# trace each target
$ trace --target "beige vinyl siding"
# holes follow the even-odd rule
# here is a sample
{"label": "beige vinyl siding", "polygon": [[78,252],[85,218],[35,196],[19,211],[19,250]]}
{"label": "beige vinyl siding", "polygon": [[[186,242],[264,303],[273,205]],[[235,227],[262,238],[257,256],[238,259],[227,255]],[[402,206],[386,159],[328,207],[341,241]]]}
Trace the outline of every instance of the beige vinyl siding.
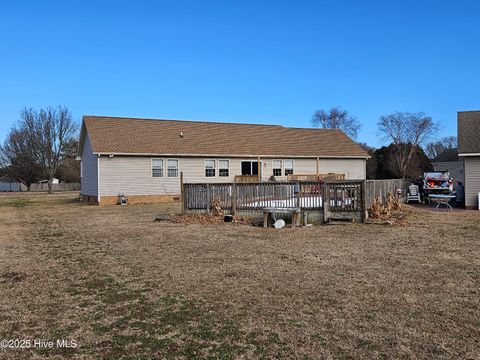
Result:
{"label": "beige vinyl siding", "polygon": [[[146,157],[124,156],[100,156],[100,196],[113,196],[123,193],[127,195],[147,195],[180,194],[180,178],[167,178],[166,160],[173,157]],[[256,161],[256,158],[210,158],[196,157],[180,158],[178,164],[178,171],[183,173],[184,183],[196,183],[233,182],[236,175],[241,175],[241,161]],[[365,179],[365,159],[320,159],[320,173],[336,172],[345,174],[347,179]],[[294,167],[294,173],[309,174],[316,174],[316,159],[298,159],[293,159]],[[164,158],[164,177],[152,177],[151,166],[152,158]],[[268,180],[272,174],[272,158],[263,158],[262,163],[262,180]],[[216,160],[215,177],[205,177],[205,159]],[[218,159],[229,159],[229,177],[220,177]],[[275,177],[279,180],[283,180],[287,177]]]}
{"label": "beige vinyl siding", "polygon": [[[151,164],[151,157],[145,157],[113,156],[115,157],[100,156],[100,196],[114,196],[122,193],[127,196],[132,195],[175,195],[180,194],[180,181],[179,177],[167,177],[167,169],[165,160],[164,165],[163,177],[152,177]],[[179,172],[182,171],[182,166],[180,161],[179,168]],[[162,157],[153,157],[157,159]]]}
{"label": "beige vinyl siding", "polygon": [[480,157],[471,157],[464,157],[465,167],[465,206],[478,208],[478,194],[480,191]]}
{"label": "beige vinyl siding", "polygon": [[98,162],[97,155],[93,154],[92,148],[88,134],[85,134],[84,143],[81,158],[82,175],[81,180],[81,194],[86,195],[94,196],[98,196]]}
{"label": "beige vinyl siding", "polygon": [[323,174],[332,173],[345,174],[345,178],[348,180],[366,179],[366,159],[331,159],[333,158],[324,159],[320,158],[319,163],[319,172]]}

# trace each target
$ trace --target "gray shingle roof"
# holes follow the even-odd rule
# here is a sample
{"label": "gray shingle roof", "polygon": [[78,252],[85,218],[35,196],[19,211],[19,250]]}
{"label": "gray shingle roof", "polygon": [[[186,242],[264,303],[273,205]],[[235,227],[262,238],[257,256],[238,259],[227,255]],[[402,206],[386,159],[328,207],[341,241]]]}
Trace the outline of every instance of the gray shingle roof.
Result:
{"label": "gray shingle roof", "polygon": [[458,139],[459,147],[458,154],[475,153],[480,153],[480,111],[466,111],[464,112],[458,112]]}

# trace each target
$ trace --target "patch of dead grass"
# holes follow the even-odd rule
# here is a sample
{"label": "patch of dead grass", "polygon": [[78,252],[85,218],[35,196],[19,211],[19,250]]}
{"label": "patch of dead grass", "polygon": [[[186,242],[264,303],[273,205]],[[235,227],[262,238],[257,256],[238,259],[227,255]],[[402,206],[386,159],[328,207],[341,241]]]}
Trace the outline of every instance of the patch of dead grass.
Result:
{"label": "patch of dead grass", "polygon": [[119,358],[123,357],[194,358],[475,358],[479,352],[480,324],[479,255],[480,213],[471,211],[451,213],[425,211],[406,205],[410,222],[400,227],[385,227],[357,224],[276,230],[223,224],[176,223],[169,221],[151,222],[156,213],[170,214],[180,209],[174,204],[98,207],[81,205],[73,200],[73,194],[42,195],[38,194],[20,194],[36,206],[0,207],[0,309],[0,338],[77,339],[78,349],[0,350],[0,358],[25,359],[35,356]]}

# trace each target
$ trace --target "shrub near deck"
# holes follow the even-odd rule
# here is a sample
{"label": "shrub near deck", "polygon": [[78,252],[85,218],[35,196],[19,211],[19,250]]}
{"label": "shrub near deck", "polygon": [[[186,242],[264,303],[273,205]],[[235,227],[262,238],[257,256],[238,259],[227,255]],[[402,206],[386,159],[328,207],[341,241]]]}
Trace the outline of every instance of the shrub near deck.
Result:
{"label": "shrub near deck", "polygon": [[180,204],[156,204],[102,207],[81,206],[70,193],[56,195],[22,194],[14,196],[29,202],[29,206],[17,207],[8,194],[0,196],[0,263],[1,339],[39,338],[44,340],[75,339],[79,346],[74,349],[0,349],[1,359],[29,359],[35,355],[117,358],[121,357],[194,358],[365,358],[475,358],[479,352],[479,254],[480,212],[441,213],[410,208],[409,224],[399,227],[357,224],[347,224],[276,230],[229,224],[203,225],[152,221],[158,213],[172,214],[179,211]]}

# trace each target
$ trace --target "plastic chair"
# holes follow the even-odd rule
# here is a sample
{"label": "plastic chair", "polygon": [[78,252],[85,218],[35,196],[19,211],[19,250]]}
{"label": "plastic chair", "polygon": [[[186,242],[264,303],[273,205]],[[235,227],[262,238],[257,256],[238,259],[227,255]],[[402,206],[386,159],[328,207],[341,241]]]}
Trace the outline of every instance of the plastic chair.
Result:
{"label": "plastic chair", "polygon": [[407,199],[407,203],[409,203],[411,201],[418,201],[418,203],[421,203],[421,201],[419,189],[418,185],[415,185],[413,184],[409,186],[408,190]]}

